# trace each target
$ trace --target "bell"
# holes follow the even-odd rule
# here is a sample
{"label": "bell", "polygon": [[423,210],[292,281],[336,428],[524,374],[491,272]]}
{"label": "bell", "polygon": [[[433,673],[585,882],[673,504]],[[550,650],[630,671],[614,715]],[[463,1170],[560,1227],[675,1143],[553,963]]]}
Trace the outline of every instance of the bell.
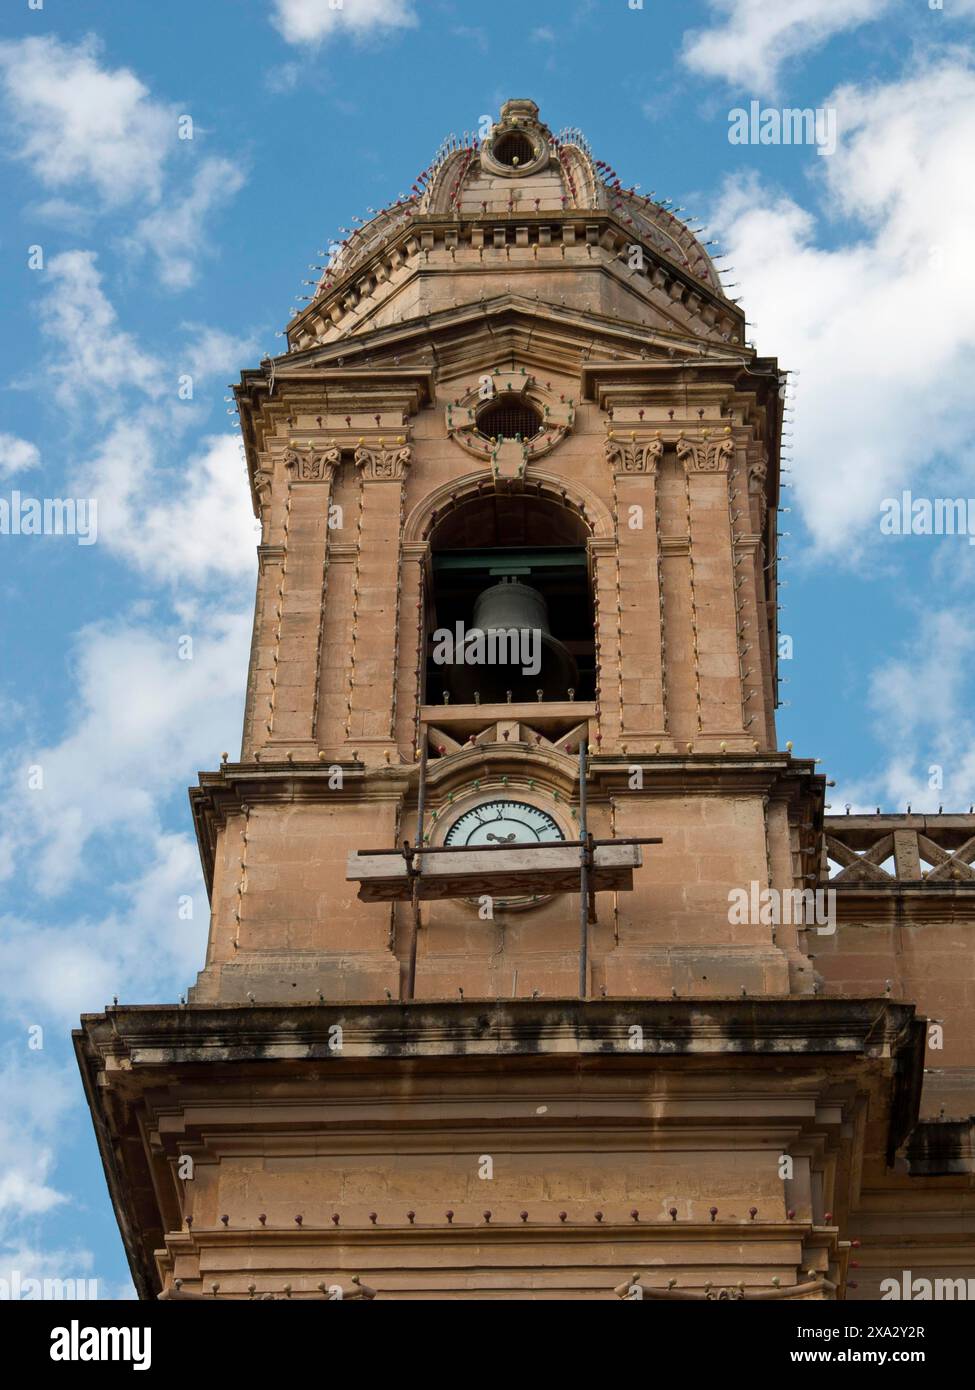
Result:
{"label": "bell", "polygon": [[481,703],[504,703],[509,696],[518,702],[536,701],[540,690],[545,701],[568,700],[568,690],[578,686],[577,662],[564,646],[551,635],[546,599],[541,592],[515,579],[505,579],[479,593],[474,605],[472,625],[467,634],[463,662],[457,661],[452,669],[449,682],[453,699],[462,704],[473,703],[475,691],[479,693]]}

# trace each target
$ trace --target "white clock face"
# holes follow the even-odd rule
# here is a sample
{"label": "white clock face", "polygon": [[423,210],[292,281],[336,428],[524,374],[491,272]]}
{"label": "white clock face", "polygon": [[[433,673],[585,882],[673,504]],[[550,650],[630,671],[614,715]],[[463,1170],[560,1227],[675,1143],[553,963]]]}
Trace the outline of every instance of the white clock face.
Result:
{"label": "white clock face", "polygon": [[501,800],[488,802],[473,808],[458,818],[450,827],[445,838],[445,845],[487,846],[505,844],[511,845],[561,841],[565,836],[556,821],[544,811],[525,803],[514,801]]}

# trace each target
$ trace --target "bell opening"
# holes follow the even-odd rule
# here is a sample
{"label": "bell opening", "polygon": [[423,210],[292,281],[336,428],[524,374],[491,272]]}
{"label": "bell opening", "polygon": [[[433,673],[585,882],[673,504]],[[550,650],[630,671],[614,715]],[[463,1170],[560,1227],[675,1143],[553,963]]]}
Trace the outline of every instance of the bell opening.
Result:
{"label": "bell opening", "polygon": [[572,509],[540,497],[504,496],[492,493],[471,500],[446,515],[433,532],[431,569],[427,577],[427,655],[424,702],[456,705],[588,701],[595,697],[595,627],[584,523]]}

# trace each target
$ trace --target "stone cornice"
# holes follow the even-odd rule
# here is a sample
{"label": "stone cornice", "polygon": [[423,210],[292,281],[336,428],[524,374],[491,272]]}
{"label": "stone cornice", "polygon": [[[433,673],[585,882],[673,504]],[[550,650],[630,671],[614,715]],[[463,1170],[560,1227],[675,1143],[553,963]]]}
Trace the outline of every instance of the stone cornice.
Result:
{"label": "stone cornice", "polygon": [[[401,799],[408,786],[411,769],[407,764],[372,770],[368,777],[363,763],[323,757],[317,762],[263,760],[244,764],[224,764],[219,772],[200,772],[199,786],[189,788],[189,799],[208,896],[212,890],[217,833],[229,815],[240,813],[247,804],[330,802]],[[329,785],[336,767],[342,768],[342,789]]]}
{"label": "stone cornice", "polygon": [[[577,251],[602,252],[608,265],[626,263],[631,283],[647,295],[660,290],[674,302],[684,301],[686,311],[700,323],[700,336],[743,336],[744,316],[738,305],[673,261],[606,209],[532,213],[515,209],[459,218],[445,213],[413,214],[344,275],[319,290],[311,303],[291,320],[287,328],[289,347],[303,349],[331,335],[333,339],[361,327],[355,311],[396,280],[421,268],[427,273],[459,274],[465,255],[474,255],[481,270],[507,274],[521,257],[538,274],[561,269],[562,259],[551,263],[538,257],[538,248],[561,247],[563,257]],[[496,267],[484,257],[499,252],[504,254]],[[631,247],[640,247],[639,264],[632,264]],[[443,255],[443,264],[431,264],[430,257]]]}
{"label": "stone cornice", "polygon": [[[741,998],[719,996],[684,1000],[668,998],[424,1001],[415,1002],[255,1005],[215,1004],[116,1006],[102,1013],[82,1015],[82,1029],[103,1057],[127,1058],[130,1067],[151,1070],[182,1064],[222,1063],[230,1050],[239,1064],[314,1060],[344,1068],[355,1061],[429,1058],[431,1062],[479,1057],[490,1069],[508,1055],[547,1055],[554,1061],[567,1061],[566,1043],[575,1057],[589,1056],[597,1062],[612,1052],[615,1066],[627,1060],[635,1070],[646,1066],[646,1055],[716,1058],[754,1058],[764,1053],[797,1060],[823,1055],[866,1056],[889,1062],[902,1053],[917,1064],[923,1051],[923,1021],[915,1017],[914,1005],[881,998]],[[636,1017],[646,1033],[643,1055],[633,1056],[629,1036]],[[342,1059],[336,1062],[328,1031],[338,1020],[344,1029]]]}
{"label": "stone cornice", "polygon": [[584,364],[581,373],[582,398],[592,400],[604,410],[619,404],[640,404],[647,393],[657,387],[672,397],[674,385],[706,387],[711,391],[722,385],[735,386],[739,374],[746,368],[757,400],[779,393],[779,375],[776,359],[754,357],[751,353],[732,349],[710,350],[705,354],[689,346],[685,358],[674,354],[642,360],[594,360]]}

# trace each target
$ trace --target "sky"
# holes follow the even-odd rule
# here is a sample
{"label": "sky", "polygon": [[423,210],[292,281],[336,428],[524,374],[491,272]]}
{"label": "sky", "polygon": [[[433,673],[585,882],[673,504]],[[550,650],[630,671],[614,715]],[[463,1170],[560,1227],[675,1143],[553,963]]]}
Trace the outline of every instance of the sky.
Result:
{"label": "sky", "polygon": [[[96,1278],[102,1298],[133,1294],[69,1040],[79,1014],[112,1002],[176,1001],[203,965],[208,913],[185,789],[239,745],[258,543],[227,384],[284,345],[280,335],[339,230],[406,192],[448,134],[474,130],[509,97],[532,97],[553,130],[575,125],[628,184],[673,200],[704,233],[748,313],[750,341],[793,374],[779,629],[791,639],[778,732],[833,779],[832,809],[967,809],[975,798],[975,649],[971,638],[975,548],[967,535],[891,534],[886,500],[975,497],[971,383],[975,372],[974,0],[491,0],[205,0],[6,0],[0,20],[0,295],[0,499],[78,499],[74,534],[0,534],[0,1278]],[[755,112],[816,109],[835,143],[733,143],[729,135],[755,102]]]}

